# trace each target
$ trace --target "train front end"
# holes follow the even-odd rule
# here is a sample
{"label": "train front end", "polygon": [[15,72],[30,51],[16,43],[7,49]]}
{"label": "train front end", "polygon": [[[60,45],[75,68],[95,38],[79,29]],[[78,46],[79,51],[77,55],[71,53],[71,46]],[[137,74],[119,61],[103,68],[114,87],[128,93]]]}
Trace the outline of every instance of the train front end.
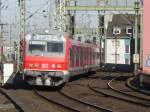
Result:
{"label": "train front end", "polygon": [[47,86],[58,86],[67,81],[68,80],[67,55],[66,57],[67,48],[67,44],[66,34],[62,34],[56,33],[58,34],[40,35],[28,35],[25,37],[25,41],[24,60],[24,70],[23,79],[29,83],[30,85]]}

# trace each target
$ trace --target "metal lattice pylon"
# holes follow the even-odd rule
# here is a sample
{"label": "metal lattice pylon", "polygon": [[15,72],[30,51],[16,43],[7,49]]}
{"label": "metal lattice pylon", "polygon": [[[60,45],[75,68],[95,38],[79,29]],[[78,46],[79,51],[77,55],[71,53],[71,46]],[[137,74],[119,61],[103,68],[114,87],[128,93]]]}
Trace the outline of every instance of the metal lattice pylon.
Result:
{"label": "metal lattice pylon", "polygon": [[21,71],[22,70],[23,62],[23,42],[24,44],[23,40],[24,42],[25,30],[25,0],[19,0],[20,15],[20,20],[19,29],[18,44],[18,54],[17,67],[17,71]]}
{"label": "metal lattice pylon", "polygon": [[60,31],[65,31],[65,3],[66,5],[65,0],[56,0],[56,28]]}

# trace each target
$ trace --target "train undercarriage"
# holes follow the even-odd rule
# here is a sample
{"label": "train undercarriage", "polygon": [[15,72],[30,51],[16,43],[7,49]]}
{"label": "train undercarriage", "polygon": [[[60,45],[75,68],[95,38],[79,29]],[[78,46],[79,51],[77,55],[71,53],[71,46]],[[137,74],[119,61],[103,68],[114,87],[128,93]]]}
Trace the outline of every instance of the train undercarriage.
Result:
{"label": "train undercarriage", "polygon": [[58,86],[68,81],[67,78],[67,74],[65,74],[61,71],[57,71],[43,72],[39,71],[41,72],[37,71],[26,71],[25,73],[24,71],[23,80],[24,80],[31,85],[44,86]]}

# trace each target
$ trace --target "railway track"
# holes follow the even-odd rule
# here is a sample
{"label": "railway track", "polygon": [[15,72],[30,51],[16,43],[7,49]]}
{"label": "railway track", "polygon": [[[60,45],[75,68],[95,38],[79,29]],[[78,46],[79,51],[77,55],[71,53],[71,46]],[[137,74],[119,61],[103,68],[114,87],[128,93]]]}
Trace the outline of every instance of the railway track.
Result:
{"label": "railway track", "polygon": [[[22,108],[24,106],[20,106],[23,111],[20,112],[31,112],[26,109],[28,109],[32,108],[32,110],[34,110],[33,107],[31,107],[32,102],[36,104],[35,105],[43,104],[42,102],[44,102],[44,103],[43,107],[41,105],[39,108],[38,112],[40,112],[41,108],[40,110],[41,106],[43,109],[44,111],[44,105],[48,105],[46,107],[49,105],[52,108],[51,104],[52,105],[57,107],[54,109],[60,108],[60,110],[65,110],[69,112],[71,111],[80,112],[123,112],[122,109],[125,110],[126,107],[128,108],[128,106],[122,107],[121,106],[118,110],[117,104],[118,102],[122,102],[124,101],[117,101],[117,100],[110,97],[104,97],[110,95],[100,93],[100,94],[92,91],[95,90],[102,89],[105,91],[103,92],[112,91],[111,88],[109,88],[107,84],[110,79],[114,78],[114,76],[108,76],[108,74],[100,76],[94,75],[92,77],[92,75],[87,78],[85,78],[70,82],[69,83],[65,85],[66,89],[64,88],[60,90],[62,91],[42,90],[31,91],[30,88],[26,90],[23,90],[24,92],[21,90],[16,91],[16,93],[14,93],[15,91],[14,89],[10,90],[8,88],[7,92],[13,95],[11,96],[15,95],[14,99],[18,99],[22,102],[18,105],[22,104],[26,104],[27,103],[26,107]],[[95,82],[99,82],[101,86],[102,83],[102,88],[98,87],[100,85],[96,85],[96,88],[95,86]],[[110,106],[114,103],[112,103],[107,104],[107,102],[111,102],[112,99],[116,104],[112,106]],[[105,86],[103,86],[102,81],[98,79],[102,79],[105,80]],[[136,105],[131,105],[137,110],[138,110]],[[19,98],[17,97],[20,93],[21,94],[25,96],[19,96],[20,98]],[[26,98],[25,100],[27,100],[24,102],[21,98]],[[90,91],[89,90],[90,87],[94,90]],[[110,83],[110,84],[114,83],[115,80]],[[27,99],[29,95],[30,97],[31,98]],[[69,88],[72,88],[72,90],[69,90]],[[106,99],[108,101],[102,101]],[[27,93],[23,94],[22,93],[26,92]],[[37,100],[33,102],[34,99]],[[124,103],[128,105],[128,103],[126,103],[124,102]],[[40,101],[39,103],[36,101]],[[142,111],[138,111],[136,112],[140,112]],[[140,105],[139,108],[141,108],[141,107]],[[146,108],[144,107],[142,107],[142,108]],[[36,93],[37,95],[34,94]],[[120,104],[123,105],[125,104]],[[129,108],[131,107],[130,105]],[[105,108],[102,107],[107,107]],[[132,112],[135,110],[131,111]],[[146,112],[148,111],[143,111]],[[90,80],[90,84],[89,82]],[[79,95],[78,93],[79,91]]]}
{"label": "railway track", "polygon": [[[108,75],[108,74],[103,75],[103,74],[98,77],[96,76],[90,76],[87,80],[83,78],[82,80],[77,80],[67,83],[63,89],[65,89],[65,94],[66,94],[74,98],[76,98],[82,101],[90,102],[91,103],[97,105],[99,105],[106,108],[113,110],[113,112],[144,112],[148,112],[147,107],[149,106],[146,106],[146,107],[140,104],[138,105],[134,104],[133,102],[129,103],[128,101],[124,101],[124,100],[112,97],[106,94],[98,93],[90,89],[89,84],[89,82],[92,82],[92,87],[96,85],[96,88],[93,89],[98,89],[98,88],[106,90],[113,91],[108,87],[107,83],[112,79],[118,76],[114,72],[112,75]],[[104,85],[103,83],[104,81]],[[100,86],[102,87],[99,87]]]}
{"label": "railway track", "polygon": [[150,91],[144,89],[138,86],[140,85],[136,84],[136,81],[134,81],[134,77],[132,77],[130,78],[126,81],[126,85],[133,90],[141,93],[145,95],[150,96]]}
{"label": "railway track", "polygon": [[[146,94],[142,94],[127,87],[126,84],[126,80],[124,81],[120,81],[116,80],[120,77],[118,77],[113,79],[108,83],[108,85],[111,89],[115,91],[126,95],[130,97],[130,96],[144,101],[150,102],[150,100],[149,96],[145,95]],[[119,86],[122,85],[121,87]],[[125,89],[122,89],[123,88]]]}
{"label": "railway track", "polygon": [[49,101],[57,104],[68,109],[72,111],[79,112],[112,112],[112,110],[106,109],[102,107],[91,104],[90,103],[79,100],[78,99],[66,94],[61,90],[62,91],[48,92],[44,92],[35,90],[35,93],[41,97]]}
{"label": "railway track", "polygon": [[79,99],[71,95],[64,93],[66,92],[60,91],[61,94],[67,97],[76,101],[84,104],[90,106],[99,110],[99,111],[106,112],[114,112],[110,109],[104,108],[104,107],[93,104]]}
{"label": "railway track", "polygon": [[[16,76],[15,83],[12,85],[5,88],[7,89],[3,89],[3,94],[4,94],[8,97],[18,110],[20,112],[28,112],[32,111],[32,112],[34,111],[33,108],[36,108],[31,105],[32,104],[37,105],[41,102],[37,103],[39,102],[35,102],[42,99],[38,100],[40,99],[35,99],[37,100],[35,101],[32,99],[35,97],[37,98],[40,96],[34,95],[36,96],[32,96],[36,93],[31,90],[34,89],[27,86],[29,85],[24,84],[20,79],[19,77],[21,76],[17,77]],[[93,107],[86,104],[80,102],[80,103],[77,101],[72,101],[72,104],[70,103],[71,104],[70,107],[67,103],[63,103],[65,102],[69,102],[69,99],[68,101],[66,97],[66,101],[65,101],[65,97],[62,101],[62,102],[58,101],[60,99],[57,99],[57,100],[53,98],[54,99],[50,99],[53,97],[50,98],[50,96],[54,96],[56,98],[58,94],[60,97],[60,94],[61,94],[61,98],[63,95],[60,92],[59,94],[57,90],[57,94],[56,92],[52,94],[48,93],[49,94],[50,94],[49,96],[48,94],[47,100],[51,101],[53,104],[56,103],[62,105],[64,106],[62,107],[68,108],[70,110],[78,112],[92,112],[90,111],[95,112],[93,111],[100,112],[107,112],[103,110],[105,109],[103,109],[97,108],[93,106]],[[44,104],[40,106],[38,111],[43,110],[40,108],[44,108],[41,106],[46,105],[47,105],[46,102],[45,103],[43,99]],[[33,103],[30,101],[34,101]],[[33,98],[30,98],[30,97],[34,97]],[[22,89],[24,90],[19,90]],[[68,109],[63,109],[66,110]],[[109,112],[111,111],[106,111]],[[43,94],[42,96],[44,96]],[[28,99],[27,97],[28,97],[29,97]],[[24,99],[25,97],[25,101]],[[46,108],[45,110],[47,110]],[[45,98],[46,100],[46,97]],[[59,109],[58,110],[59,112]]]}
{"label": "railway track", "polygon": [[15,107],[18,111],[19,112],[25,112],[25,110],[19,105],[17,100],[3,89],[1,88],[0,87],[0,92],[8,99],[11,101],[11,102]]}
{"label": "railway track", "polygon": [[147,99],[140,97],[125,93],[125,92],[118,90],[113,87],[111,86],[113,85],[111,85],[113,81],[120,77],[121,76],[117,77],[116,77],[112,79],[106,83],[106,81],[105,84],[106,84],[105,87],[107,86],[107,88],[102,88],[97,86],[95,88],[94,86],[95,80],[90,82],[88,85],[90,89],[97,93],[112,97],[117,98],[117,99],[132,103],[148,107],[150,107],[150,101]]}

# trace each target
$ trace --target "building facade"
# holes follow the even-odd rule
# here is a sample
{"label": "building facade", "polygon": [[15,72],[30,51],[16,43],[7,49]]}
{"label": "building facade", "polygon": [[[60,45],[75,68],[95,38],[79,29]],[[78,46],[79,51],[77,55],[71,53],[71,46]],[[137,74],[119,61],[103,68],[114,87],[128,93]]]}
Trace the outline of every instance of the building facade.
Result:
{"label": "building facade", "polygon": [[133,63],[132,58],[134,51],[134,35],[133,37],[134,21],[135,19],[133,14],[114,14],[110,20],[112,21],[108,21],[108,24],[106,32],[105,45],[105,67],[107,68],[123,70],[127,71],[128,70],[132,70],[133,68]]}

